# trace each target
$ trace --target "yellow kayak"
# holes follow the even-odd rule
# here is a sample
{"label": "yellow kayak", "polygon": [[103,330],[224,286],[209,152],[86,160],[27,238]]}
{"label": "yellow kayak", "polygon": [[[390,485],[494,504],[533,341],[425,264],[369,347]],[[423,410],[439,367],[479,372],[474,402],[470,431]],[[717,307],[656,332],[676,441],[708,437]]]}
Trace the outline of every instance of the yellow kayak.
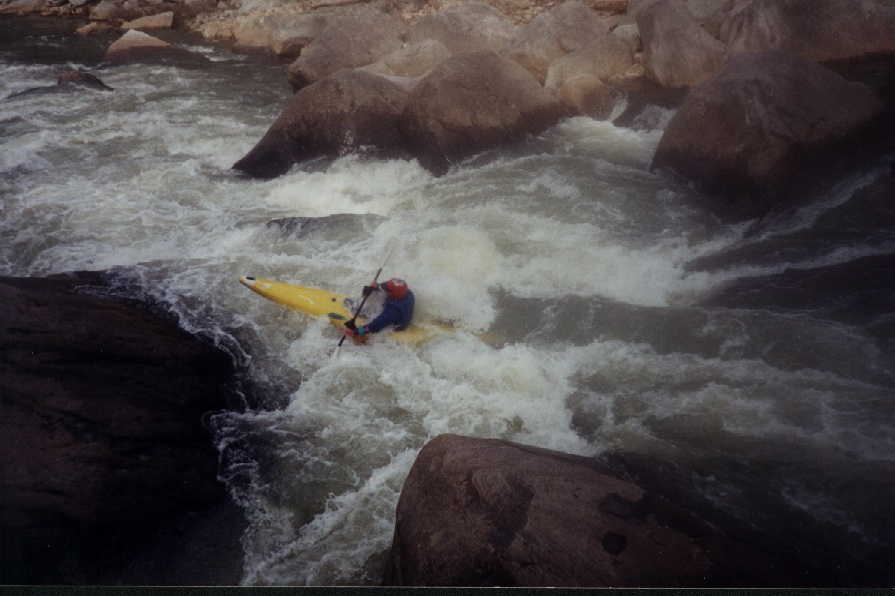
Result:
{"label": "yellow kayak", "polygon": [[[344,295],[316,288],[300,286],[272,280],[243,276],[238,280],[246,287],[265,298],[308,315],[319,318],[325,317],[341,331],[344,327],[344,323],[352,318],[355,306],[352,300]],[[388,332],[389,337],[400,342],[415,345],[451,329],[446,326],[434,324],[412,324],[404,330]],[[357,318],[358,324],[363,324],[367,321],[362,315]]]}

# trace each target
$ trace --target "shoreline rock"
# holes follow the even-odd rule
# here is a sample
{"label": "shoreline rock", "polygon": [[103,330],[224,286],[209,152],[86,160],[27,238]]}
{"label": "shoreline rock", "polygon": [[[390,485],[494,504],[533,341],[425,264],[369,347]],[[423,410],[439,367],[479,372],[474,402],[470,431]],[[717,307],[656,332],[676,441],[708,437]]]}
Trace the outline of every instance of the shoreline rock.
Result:
{"label": "shoreline rock", "polygon": [[229,386],[233,381],[233,363],[228,355],[181,330],[174,322],[150,313],[143,303],[107,296],[107,277],[97,273],[80,273],[43,278],[0,278],[0,391],[3,414],[0,418],[5,447],[0,454],[3,499],[0,514],[4,542],[3,583],[91,583],[124,567],[142,540],[180,514],[199,515],[226,502],[229,497],[217,477],[217,453],[200,419],[205,412],[227,408]]}

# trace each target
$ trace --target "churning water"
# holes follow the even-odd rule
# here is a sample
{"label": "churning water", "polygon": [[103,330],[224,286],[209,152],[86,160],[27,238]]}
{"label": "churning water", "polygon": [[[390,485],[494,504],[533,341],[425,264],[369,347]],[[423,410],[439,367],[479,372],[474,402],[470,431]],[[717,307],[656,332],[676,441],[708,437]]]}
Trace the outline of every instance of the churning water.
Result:
{"label": "churning water", "polygon": [[[848,205],[854,192],[884,175],[891,156],[848,177],[798,210],[751,233],[752,222],[724,225],[696,206],[692,190],[647,168],[671,111],[652,107],[629,128],[583,118],[569,119],[523,146],[479,156],[435,179],[413,161],[376,161],[353,156],[297,168],[274,181],[246,181],[228,170],[260,138],[289,98],[283,67],[182,40],[203,61],[100,67],[95,48],[47,31],[7,33],[2,45],[3,96],[52,83],[60,69],[88,68],[116,90],[24,95],[0,102],[0,275],[39,276],[74,270],[116,270],[134,289],[168,306],[187,328],[212,338],[232,353],[243,373],[260,389],[241,412],[219,412],[208,419],[221,455],[221,475],[248,518],[243,581],[247,585],[376,583],[382,558],[391,541],[397,497],[417,451],[428,439],[445,432],[506,439],[588,456],[617,448],[698,466],[706,494],[745,520],[751,515],[745,488],[830,523],[834,530],[868,545],[892,544],[892,483],[895,435],[892,354],[878,337],[810,311],[703,307],[704,299],[735,278],[847,263],[861,256],[895,252],[893,232],[871,227],[818,239],[817,222]],[[237,283],[240,275],[254,275],[356,294],[391,253],[382,275],[407,278],[417,295],[417,319],[451,321],[457,331],[413,349],[382,339],[363,349],[346,344],[334,358],[334,329],[264,300]],[[694,260],[753,245],[757,256],[705,271],[690,271]],[[791,239],[814,237],[793,250]]]}

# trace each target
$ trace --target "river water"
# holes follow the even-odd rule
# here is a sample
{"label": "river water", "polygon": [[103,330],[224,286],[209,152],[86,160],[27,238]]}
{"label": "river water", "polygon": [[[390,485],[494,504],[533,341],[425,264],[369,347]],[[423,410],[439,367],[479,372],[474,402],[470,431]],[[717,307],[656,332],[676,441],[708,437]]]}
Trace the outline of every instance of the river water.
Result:
{"label": "river water", "polygon": [[[0,275],[39,276],[74,270],[112,270],[132,292],[155,299],[177,314],[183,326],[211,338],[231,353],[254,391],[240,412],[217,412],[207,420],[221,455],[221,476],[248,519],[242,580],[245,585],[375,584],[392,536],[395,506],[404,479],[421,445],[442,432],[501,438],[588,456],[619,449],[692,466],[706,495],[740,519],[759,524],[757,509],[798,512],[825,524],[841,549],[891,549],[895,423],[892,343],[872,332],[887,315],[852,325],[811,308],[704,306],[725,285],[742,278],[842,266],[863,257],[895,253],[895,234],[868,217],[846,229],[817,223],[848,215],[855,193],[886,174],[893,158],[885,155],[804,200],[799,209],[769,221],[724,223],[707,213],[690,187],[647,169],[671,110],[652,106],[626,127],[585,118],[568,119],[525,145],[476,157],[435,179],[411,160],[378,161],[347,155],[332,162],[308,164],[270,182],[245,180],[228,169],[258,141],[290,96],[282,65],[182,38],[174,40],[202,59],[148,65],[102,66],[102,40],[78,40],[44,26],[34,30],[4,20],[0,49],[4,96],[53,83],[58,70],[87,68],[116,90],[27,95],[0,102]],[[329,326],[270,303],[238,284],[239,275],[254,275],[357,294],[391,253],[381,277],[403,276],[417,293],[417,319],[451,321],[457,331],[415,348],[380,339],[364,349],[347,344],[334,356],[337,337]],[[691,265],[714,257],[720,264],[706,271]],[[732,251],[747,258],[717,258]]]}

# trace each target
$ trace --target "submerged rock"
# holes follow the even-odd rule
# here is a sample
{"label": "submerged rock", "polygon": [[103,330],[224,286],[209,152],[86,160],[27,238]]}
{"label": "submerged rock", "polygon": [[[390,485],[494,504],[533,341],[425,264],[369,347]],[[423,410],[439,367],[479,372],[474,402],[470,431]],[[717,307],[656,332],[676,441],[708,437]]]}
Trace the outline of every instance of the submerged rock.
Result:
{"label": "submerged rock", "polygon": [[100,274],[79,274],[49,278],[0,278],[0,402],[4,447],[0,452],[0,479],[3,497],[0,512],[4,547],[2,583],[87,583],[126,564],[127,553],[140,544],[140,536],[164,525],[169,518],[189,512],[200,512],[226,501],[226,493],[217,478],[217,454],[200,420],[205,412],[226,408],[226,384],[232,380],[232,362],[227,355],[181,330],[174,322],[154,315],[141,303],[100,295],[106,282]]}

